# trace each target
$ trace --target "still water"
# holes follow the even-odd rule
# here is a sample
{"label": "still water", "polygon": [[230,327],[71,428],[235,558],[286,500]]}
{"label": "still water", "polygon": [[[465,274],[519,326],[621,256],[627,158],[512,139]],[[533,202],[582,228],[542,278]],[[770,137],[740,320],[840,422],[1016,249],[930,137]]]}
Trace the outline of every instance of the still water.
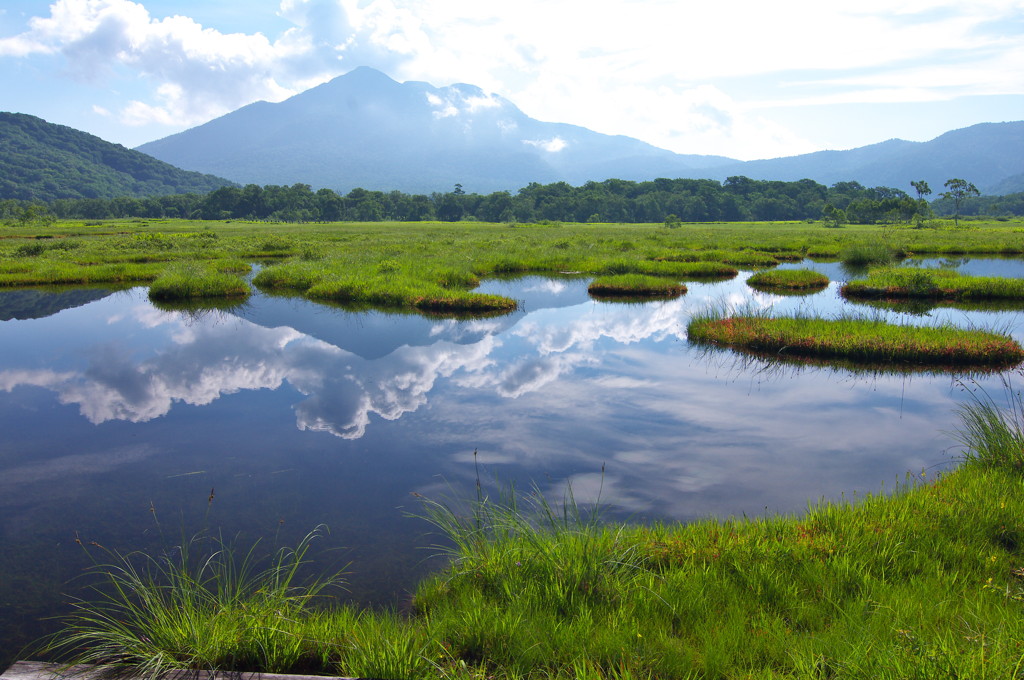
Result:
{"label": "still water", "polygon": [[[259,295],[231,312],[194,313],[156,309],[141,288],[126,291],[0,292],[0,632],[0,666],[18,656],[20,646],[54,627],[52,616],[88,562],[76,539],[118,550],[160,550],[200,530],[218,531],[246,546],[259,537],[267,547],[291,544],[321,522],[331,529],[316,559],[327,569],[348,566],[351,599],[362,605],[402,607],[418,579],[441,564],[428,547],[436,542],[410,494],[471,496],[478,474],[488,484],[535,485],[558,499],[569,482],[578,501],[600,500],[614,517],[645,521],[800,511],[811,501],[889,489],[908,474],[930,474],[955,464],[958,453],[951,431],[965,384],[1000,393],[1002,376],[896,375],[770,365],[688,345],[685,328],[691,314],[713,305],[834,314],[861,311],[928,324],[940,320],[1011,330],[1020,341],[1019,312],[919,310],[911,317],[845,303],[835,283],[815,295],[782,297],[750,290],[744,273],[729,282],[690,283],[687,295],[675,300],[633,304],[597,302],[587,296],[587,280],[533,277],[487,281],[480,289],[521,300],[519,313],[472,321],[342,310],[297,299]],[[938,263],[972,273],[1024,276],[1020,260],[957,260]],[[805,263],[840,281],[850,275],[837,264]]]}

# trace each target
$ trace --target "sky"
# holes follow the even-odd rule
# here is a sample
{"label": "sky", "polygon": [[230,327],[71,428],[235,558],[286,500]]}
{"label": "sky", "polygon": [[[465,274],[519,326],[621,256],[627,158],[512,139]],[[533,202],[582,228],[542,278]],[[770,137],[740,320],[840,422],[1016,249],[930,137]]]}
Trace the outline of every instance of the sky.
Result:
{"label": "sky", "polygon": [[507,98],[534,119],[585,126],[600,133],[627,135],[681,153],[712,154],[747,160],[862,146],[896,138],[920,142],[975,123],[1024,120],[1024,0],[801,0],[706,2],[687,0],[618,0],[606,3],[579,0],[225,0],[4,0],[0,5],[0,110],[31,114],[131,147],[195,126],[257,100],[279,101],[361,66],[373,66],[398,81],[417,80],[440,86],[466,82]]}

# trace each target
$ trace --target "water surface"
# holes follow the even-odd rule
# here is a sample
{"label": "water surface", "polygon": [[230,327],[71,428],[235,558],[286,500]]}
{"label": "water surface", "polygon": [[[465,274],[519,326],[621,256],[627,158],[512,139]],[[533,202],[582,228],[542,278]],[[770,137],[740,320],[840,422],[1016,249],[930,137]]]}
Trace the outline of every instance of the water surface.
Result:
{"label": "water surface", "polygon": [[[352,312],[291,298],[258,295],[232,312],[164,312],[149,303],[144,289],[87,294],[39,293],[34,313],[23,291],[0,292],[0,309],[16,309],[0,325],[0,539],[0,635],[21,644],[55,625],[40,619],[60,609],[61,593],[75,591],[74,579],[88,563],[75,538],[119,550],[159,550],[196,531],[209,528],[247,544],[258,537],[268,546],[293,543],[319,523],[331,528],[316,559],[327,569],[349,564],[351,598],[361,604],[402,607],[418,578],[439,565],[423,547],[436,542],[410,494],[472,494],[477,474],[486,482],[534,484],[557,498],[571,481],[577,500],[607,502],[611,516],[643,521],[802,511],[810,501],[889,489],[908,474],[933,473],[955,462],[954,409],[975,383],[999,393],[1000,376],[894,375],[771,365],[689,345],[685,328],[691,314],[714,305],[834,314],[862,311],[923,323],[938,321],[1011,328],[1021,340],[1016,312],[935,309],[910,317],[843,302],[836,281],[819,294],[791,297],[754,292],[745,285],[748,272],[729,282],[689,284],[687,296],[633,305],[590,300],[585,279],[529,277],[485,282],[480,290],[520,299],[521,311],[501,317],[462,321],[382,312]],[[1023,274],[1019,261],[963,260],[946,264],[974,272]],[[848,276],[835,264],[811,264],[838,279]]]}

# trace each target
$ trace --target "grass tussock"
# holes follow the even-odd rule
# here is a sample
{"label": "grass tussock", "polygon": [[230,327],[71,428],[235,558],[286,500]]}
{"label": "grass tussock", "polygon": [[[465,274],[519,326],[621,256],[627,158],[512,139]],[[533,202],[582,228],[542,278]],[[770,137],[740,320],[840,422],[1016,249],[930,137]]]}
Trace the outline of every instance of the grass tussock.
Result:
{"label": "grass tussock", "polygon": [[687,291],[686,286],[675,281],[659,277],[636,274],[623,274],[606,276],[595,278],[588,287],[588,291],[592,296],[622,298],[637,297],[650,298],[654,297],[663,298],[672,298],[681,296]]}
{"label": "grass tussock", "polygon": [[[186,265],[171,266],[150,285],[149,296],[152,300],[164,302],[198,300],[209,298],[244,298],[251,294],[251,289],[247,283],[234,274],[202,266]],[[226,267],[230,270],[233,264],[227,262]]]}
{"label": "grass tussock", "polygon": [[1009,336],[989,331],[959,328],[949,324],[930,326],[914,326],[888,323],[877,319],[843,318],[832,320],[801,316],[771,317],[762,314],[736,315],[727,316],[711,312],[695,316],[688,325],[688,337],[695,342],[729,347],[761,354],[771,354],[852,361],[921,364],[949,367],[1006,367],[1015,365],[1024,360],[1024,349]]}
{"label": "grass tussock", "polygon": [[1018,395],[1002,407],[982,394],[960,412],[965,459],[960,468],[932,479],[910,478],[891,492],[815,504],[799,515],[636,526],[603,522],[596,506],[577,505],[570,487],[560,503],[549,502],[537,489],[521,495],[510,489],[493,497],[479,486],[475,500],[422,499],[421,514],[443,536],[449,567],[420,584],[409,617],[315,605],[338,581],[337,575],[302,584],[297,577],[306,547],[275,553],[269,568],[257,569],[250,553],[237,562],[227,545],[199,552],[191,544],[157,557],[105,553],[92,574],[98,579],[92,600],[82,601],[44,651],[70,663],[95,662],[113,672],[154,679],[170,669],[309,673],[376,678],[788,678],[821,677],[863,680],[909,678],[1016,678],[1024,668],[1024,498],[1020,462],[1024,408]]}
{"label": "grass tussock", "polygon": [[829,282],[828,277],[815,271],[804,269],[790,269],[788,270],[773,270],[757,272],[750,277],[747,282],[751,287],[770,290],[774,289],[791,290],[819,290],[825,288]]}
{"label": "grass tussock", "polygon": [[219,538],[198,536],[159,556],[134,553],[123,555],[94,544],[90,550],[97,551],[90,589],[94,599],[74,601],[66,630],[45,641],[40,651],[47,656],[100,665],[146,680],[156,680],[181,669],[261,669],[266,671],[308,668],[323,669],[324,645],[305,641],[294,626],[301,618],[315,629],[317,618],[311,602],[342,584],[340,575],[334,574],[304,583],[297,578],[311,544],[322,530],[318,528],[305,537],[297,547],[278,550],[264,567],[256,557],[256,546],[238,555],[236,547]]}
{"label": "grass tussock", "polygon": [[900,299],[924,299],[953,301],[1024,300],[1024,280],[999,277],[972,276],[961,274],[953,270],[904,267],[872,269],[867,278],[850,282],[842,288],[841,293],[849,298]]}

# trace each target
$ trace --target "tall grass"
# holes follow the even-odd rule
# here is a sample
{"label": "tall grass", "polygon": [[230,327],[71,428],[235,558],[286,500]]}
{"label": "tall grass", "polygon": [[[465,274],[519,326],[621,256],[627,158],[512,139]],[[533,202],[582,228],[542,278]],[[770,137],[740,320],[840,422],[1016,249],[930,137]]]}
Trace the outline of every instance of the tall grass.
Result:
{"label": "tall grass", "polygon": [[123,554],[94,545],[99,554],[90,573],[94,582],[88,587],[94,599],[73,601],[75,611],[65,620],[66,629],[48,640],[40,651],[75,664],[96,663],[110,671],[153,680],[179,670],[279,670],[311,667],[322,672],[326,670],[324,647],[330,642],[312,640],[294,630],[294,623],[309,611],[314,600],[342,583],[339,573],[301,584],[298,577],[311,544],[323,530],[317,527],[293,549],[283,548],[275,552],[268,566],[261,567],[256,557],[256,545],[239,555],[236,547],[219,538],[197,536],[158,556],[135,553]]}
{"label": "tall grass", "polygon": [[960,407],[958,413],[962,427],[955,434],[965,449],[965,459],[968,463],[997,468],[1003,468],[1019,472],[1024,471],[1024,401],[1019,391],[1014,389],[1009,382],[1004,381],[1005,406],[1001,406],[989,393],[979,388],[974,393],[974,399]]}

